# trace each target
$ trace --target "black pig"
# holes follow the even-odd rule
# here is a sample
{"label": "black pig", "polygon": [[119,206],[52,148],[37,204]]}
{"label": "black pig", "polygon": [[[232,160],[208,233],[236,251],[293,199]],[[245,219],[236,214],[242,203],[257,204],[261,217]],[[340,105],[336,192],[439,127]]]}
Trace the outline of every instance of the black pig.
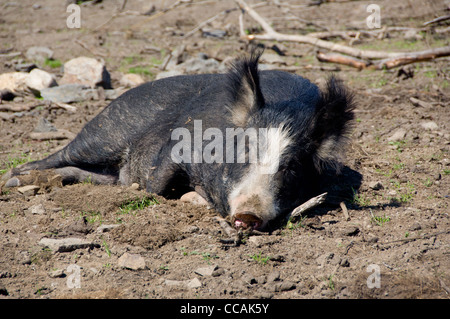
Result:
{"label": "black pig", "polygon": [[67,182],[82,181],[89,177],[96,183],[129,185],[135,181],[151,192],[170,197],[174,189],[182,192],[194,189],[224,216],[231,215],[235,227],[262,229],[277,217],[287,213],[314,194],[314,185],[324,166],[340,167],[353,108],[352,97],[337,78],[331,77],[322,92],[311,82],[299,76],[279,71],[258,71],[258,60],[261,52],[254,51],[249,57],[237,59],[227,74],[190,75],[173,77],[147,83],[128,91],[114,101],[86,125],[72,142],[63,149],[42,160],[28,163],[11,171],[9,177],[31,170],[54,169]]}

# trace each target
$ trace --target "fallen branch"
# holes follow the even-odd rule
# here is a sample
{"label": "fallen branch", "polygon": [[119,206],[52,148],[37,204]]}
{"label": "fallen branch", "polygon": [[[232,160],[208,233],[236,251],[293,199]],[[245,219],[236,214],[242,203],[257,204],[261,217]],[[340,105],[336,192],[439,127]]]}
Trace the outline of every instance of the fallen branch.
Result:
{"label": "fallen branch", "polygon": [[397,56],[392,58],[384,59],[377,61],[367,61],[347,56],[334,53],[328,53],[318,52],[316,57],[319,61],[335,63],[346,65],[360,69],[373,69],[377,70],[390,69],[400,66],[418,62],[429,61],[440,57],[449,56],[450,54],[450,46],[438,48],[423,51],[403,53],[401,56]]}
{"label": "fallen branch", "polygon": [[379,51],[363,50],[327,41],[306,35],[299,35],[283,34],[274,30],[267,21],[263,18],[243,0],[235,0],[239,7],[250,15],[255,21],[259,23],[265,32],[265,34],[250,34],[252,35],[241,34],[241,37],[247,40],[251,40],[255,39],[262,40],[272,40],[279,41],[296,42],[309,44],[332,51],[338,52],[355,57],[363,59],[383,59],[397,57],[404,54],[400,52],[387,52]]}
{"label": "fallen branch", "polygon": [[423,25],[425,26],[436,23],[443,21],[449,20],[450,19],[450,15],[444,15],[446,16],[442,16],[434,19],[430,21],[425,22]]}
{"label": "fallen branch", "polygon": [[[405,53],[403,52],[387,52],[381,51],[363,50],[323,40],[313,36],[307,35],[295,35],[279,33],[272,28],[268,22],[243,0],[235,0],[241,9],[249,14],[254,20],[260,24],[265,33],[263,34],[254,34],[248,35],[244,33],[243,20],[242,16],[239,17],[240,30],[241,38],[248,40],[269,40],[295,42],[310,44],[327,50],[341,53],[346,55],[319,53],[317,57],[320,61],[337,63],[347,65],[361,69],[367,68],[379,70],[395,68],[396,67],[417,62],[428,61],[437,58],[450,55],[450,46],[422,51]],[[366,60],[381,60],[379,61],[364,61]]]}
{"label": "fallen branch", "polygon": [[413,63],[433,60],[440,57],[449,56],[450,54],[450,45],[445,47],[437,48],[428,50],[415,52],[405,53],[403,55],[396,57],[382,60],[368,68],[372,69],[376,69],[378,70],[395,68],[396,67]]}
{"label": "fallen branch", "polygon": [[323,193],[323,194],[317,196],[310,199],[293,210],[287,217],[288,221],[290,219],[294,219],[300,216],[306,211],[323,203],[326,199],[327,193]]}
{"label": "fallen branch", "polygon": [[324,53],[319,51],[318,53],[317,51],[316,57],[320,62],[324,62],[335,63],[346,65],[357,68],[357,69],[361,70],[365,68],[369,65],[370,65],[370,62],[352,57],[346,56],[341,54],[333,53]]}

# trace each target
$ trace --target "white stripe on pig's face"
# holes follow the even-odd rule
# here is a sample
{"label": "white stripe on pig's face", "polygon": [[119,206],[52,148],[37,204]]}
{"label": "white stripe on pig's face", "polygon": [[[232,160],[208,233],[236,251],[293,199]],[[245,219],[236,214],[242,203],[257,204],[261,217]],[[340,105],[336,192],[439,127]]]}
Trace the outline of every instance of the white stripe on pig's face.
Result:
{"label": "white stripe on pig's face", "polygon": [[[274,190],[273,179],[273,175],[278,171],[278,167],[286,150],[292,141],[289,133],[289,129],[282,123],[278,128],[268,128],[265,134],[259,134],[258,144],[259,152],[259,160],[255,163],[250,163],[248,171],[241,180],[234,185],[229,196],[230,211],[233,222],[236,227],[259,229],[264,228],[270,220],[274,219],[279,214],[279,209],[276,204]],[[249,147],[255,147],[254,144]]]}

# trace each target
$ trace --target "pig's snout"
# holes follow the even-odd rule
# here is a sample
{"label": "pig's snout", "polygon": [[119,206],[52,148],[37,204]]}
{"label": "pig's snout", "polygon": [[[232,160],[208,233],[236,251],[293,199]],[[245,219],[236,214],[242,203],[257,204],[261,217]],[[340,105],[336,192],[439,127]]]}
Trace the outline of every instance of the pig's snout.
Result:
{"label": "pig's snout", "polygon": [[259,229],[263,224],[263,220],[251,212],[247,211],[239,213],[236,213],[233,218],[233,223],[235,227],[235,228],[252,229]]}

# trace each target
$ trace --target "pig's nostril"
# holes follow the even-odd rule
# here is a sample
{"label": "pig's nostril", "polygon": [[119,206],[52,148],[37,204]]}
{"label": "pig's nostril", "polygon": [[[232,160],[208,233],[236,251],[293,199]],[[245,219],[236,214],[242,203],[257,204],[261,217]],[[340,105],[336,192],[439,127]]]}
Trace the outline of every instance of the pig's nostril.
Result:
{"label": "pig's nostril", "polygon": [[237,213],[236,213],[234,217],[234,224],[236,228],[242,228],[246,229],[250,228],[253,229],[257,229],[262,225],[263,221],[257,216],[251,212],[247,212]]}

